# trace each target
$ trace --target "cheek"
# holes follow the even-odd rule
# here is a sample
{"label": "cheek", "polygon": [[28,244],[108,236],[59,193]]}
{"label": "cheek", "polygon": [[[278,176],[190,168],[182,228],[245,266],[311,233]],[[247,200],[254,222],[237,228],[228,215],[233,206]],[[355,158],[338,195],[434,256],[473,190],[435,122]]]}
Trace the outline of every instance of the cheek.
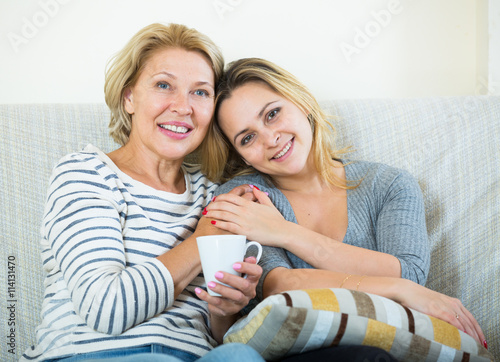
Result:
{"label": "cheek", "polygon": [[211,120],[214,110],[215,106],[213,102],[208,102],[197,105],[196,110],[198,114],[198,120],[203,124],[208,126]]}
{"label": "cheek", "polygon": [[262,163],[264,157],[264,153],[256,147],[253,149],[245,149],[241,151],[241,150],[238,151],[240,155],[243,159],[248,165],[253,165],[256,169],[260,163]]}

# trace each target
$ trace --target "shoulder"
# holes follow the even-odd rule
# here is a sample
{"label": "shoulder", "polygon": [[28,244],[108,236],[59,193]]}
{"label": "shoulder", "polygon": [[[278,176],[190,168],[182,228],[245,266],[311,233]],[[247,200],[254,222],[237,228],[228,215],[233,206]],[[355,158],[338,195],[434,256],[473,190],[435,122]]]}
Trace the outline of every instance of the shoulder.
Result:
{"label": "shoulder", "polygon": [[49,191],[51,195],[55,192],[71,195],[78,191],[85,192],[95,192],[99,193],[112,191],[116,189],[119,176],[113,168],[106,161],[107,156],[101,151],[95,147],[90,145],[81,151],[69,154],[61,158],[53,168],[49,184]]}
{"label": "shoulder", "polygon": [[421,198],[421,189],[416,179],[412,174],[405,170],[381,163],[362,161],[356,161],[346,165],[346,176],[350,181],[357,182],[361,181],[357,189],[362,193],[369,193],[379,197],[381,201],[387,200],[387,197],[391,197],[397,195],[413,195]]}
{"label": "shoulder", "polygon": [[382,163],[365,161],[354,161],[345,165],[347,179],[354,182],[362,180],[362,183],[373,183],[387,185],[393,184],[395,182],[399,184],[416,184],[416,179],[408,171]]}
{"label": "shoulder", "polygon": [[94,174],[98,174],[98,171],[105,166],[101,156],[101,151],[90,145],[81,151],[68,154],[61,158],[54,167],[52,177],[59,177],[67,173]]}

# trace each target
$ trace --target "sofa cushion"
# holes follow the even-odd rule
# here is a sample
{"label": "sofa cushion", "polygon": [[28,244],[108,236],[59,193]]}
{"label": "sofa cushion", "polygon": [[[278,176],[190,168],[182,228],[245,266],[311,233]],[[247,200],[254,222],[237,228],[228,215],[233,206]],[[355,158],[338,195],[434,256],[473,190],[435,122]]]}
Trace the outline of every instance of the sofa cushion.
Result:
{"label": "sofa cushion", "polygon": [[266,298],[247,316],[238,321],[225,335],[224,343],[238,342],[248,344],[259,352],[267,360],[277,360],[283,357],[324,347],[340,345],[364,345],[382,348],[399,360],[454,361],[452,360],[487,361],[492,360],[492,356],[470,336],[446,322],[405,307],[387,298],[362,292],[343,289],[311,289],[290,291]]}

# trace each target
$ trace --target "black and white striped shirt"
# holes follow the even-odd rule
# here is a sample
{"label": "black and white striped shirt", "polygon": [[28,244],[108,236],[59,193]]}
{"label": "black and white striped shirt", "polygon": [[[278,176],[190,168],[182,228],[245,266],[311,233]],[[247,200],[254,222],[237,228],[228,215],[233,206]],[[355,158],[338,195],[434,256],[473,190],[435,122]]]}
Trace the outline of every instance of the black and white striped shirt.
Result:
{"label": "black and white striped shirt", "polygon": [[37,329],[37,345],[28,350],[23,357],[29,360],[61,357],[88,352],[153,344],[165,345],[202,356],[215,345],[208,327],[208,312],[206,303],[198,299],[194,292],[194,287],[205,286],[201,273],[174,301],[174,287],[172,278],[167,268],[155,258],[173,248],[193,233],[202,211],[212,196],[216,186],[200,173],[199,166],[182,165],[186,182],[186,190],[182,195],[157,190],[133,179],[119,170],[107,156],[91,144],[81,152],[65,156],[54,169],[50,182],[42,228],[42,257],[44,269],[47,273],[42,311],[42,323]]}

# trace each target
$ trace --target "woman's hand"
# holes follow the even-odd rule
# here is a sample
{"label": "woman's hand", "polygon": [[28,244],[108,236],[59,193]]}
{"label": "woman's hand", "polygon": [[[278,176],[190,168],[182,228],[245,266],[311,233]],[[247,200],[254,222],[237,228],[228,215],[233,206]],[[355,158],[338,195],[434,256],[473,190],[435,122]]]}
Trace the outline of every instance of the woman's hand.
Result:
{"label": "woman's hand", "polygon": [[484,346],[485,337],[478,323],[471,313],[464,307],[460,300],[450,297],[417,284],[405,279],[401,279],[402,288],[400,288],[395,300],[399,302],[403,305],[434,317],[438,318],[447,322],[473,337]]}
{"label": "woman's hand", "polygon": [[204,212],[205,216],[216,220],[215,227],[230,233],[246,235],[248,239],[257,241],[264,245],[280,247],[284,247],[283,240],[283,230],[287,230],[285,224],[288,223],[277,209],[266,194],[255,187],[247,186],[251,191],[240,195],[232,192],[217,196],[215,200],[207,206]]}
{"label": "woman's hand", "polygon": [[256,296],[256,288],[260,277],[262,273],[262,268],[256,264],[256,257],[247,257],[244,262],[238,262],[233,265],[234,270],[242,274],[246,274],[246,278],[222,272],[220,278],[216,273],[216,279],[230,286],[230,287],[218,283],[210,282],[207,287],[213,291],[220,294],[220,297],[210,295],[205,291],[200,288],[195,289],[197,296],[208,303],[208,307],[211,314],[211,326],[214,337],[219,343],[222,342],[222,337],[232,324],[236,321],[239,316],[239,312]]}

